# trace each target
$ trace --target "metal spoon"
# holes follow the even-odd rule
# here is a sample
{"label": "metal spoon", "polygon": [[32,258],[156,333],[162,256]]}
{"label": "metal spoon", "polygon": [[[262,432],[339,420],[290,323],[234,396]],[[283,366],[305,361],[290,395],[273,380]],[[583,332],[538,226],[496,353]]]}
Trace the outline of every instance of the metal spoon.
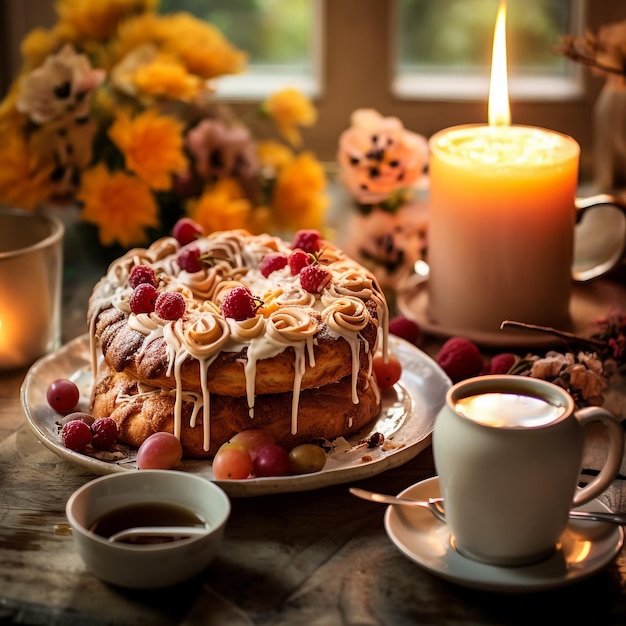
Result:
{"label": "metal spoon", "polygon": [[159,527],[134,527],[120,531],[112,535],[108,539],[109,542],[121,541],[138,537],[164,537],[176,539],[194,536],[203,535],[209,532],[209,528],[205,527],[179,526],[163,526]]}
{"label": "metal spoon", "polygon": [[[401,498],[391,495],[377,493],[357,488],[350,488],[349,490],[353,495],[366,500],[385,504],[427,508],[439,519],[445,522],[445,518],[443,506],[443,498],[430,498],[426,501],[421,501]],[[570,519],[582,521],[588,521],[605,522],[622,525],[626,524],[626,513],[595,512],[575,510],[571,510],[569,514]]]}
{"label": "metal spoon", "polygon": [[441,521],[445,522],[445,516],[442,504],[443,498],[430,498],[426,501],[422,501],[399,498],[395,496],[373,492],[357,488],[349,488],[350,493],[360,498],[370,501],[386,504],[425,508],[431,511]]}

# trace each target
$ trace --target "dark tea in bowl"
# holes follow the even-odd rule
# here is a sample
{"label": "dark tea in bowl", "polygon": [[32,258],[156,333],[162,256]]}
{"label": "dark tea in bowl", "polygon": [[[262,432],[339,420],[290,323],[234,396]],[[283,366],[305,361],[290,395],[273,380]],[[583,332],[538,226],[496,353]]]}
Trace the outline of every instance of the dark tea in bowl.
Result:
{"label": "dark tea in bowl", "polygon": [[66,505],[66,512],[76,549],[91,572],[104,581],[124,587],[141,589],[164,587],[182,582],[199,574],[210,565],[219,549],[231,508],[229,498],[219,486],[198,475],[171,470],[142,470],[134,472],[123,472],[102,476],[84,485],[71,495]]}
{"label": "dark tea in bowl", "polygon": [[[492,375],[467,379],[451,387],[446,396],[446,401],[436,419],[433,434],[433,454],[446,512],[446,521],[456,550],[469,558],[494,565],[515,566],[538,562],[552,554],[567,523],[570,510],[595,498],[606,490],[619,473],[624,453],[624,434],[618,420],[608,411],[599,407],[588,407],[576,410],[572,397],[561,387],[541,379],[512,375]],[[608,435],[606,461],[601,471],[584,487],[578,487],[586,436],[585,426],[593,422],[603,423]]]}

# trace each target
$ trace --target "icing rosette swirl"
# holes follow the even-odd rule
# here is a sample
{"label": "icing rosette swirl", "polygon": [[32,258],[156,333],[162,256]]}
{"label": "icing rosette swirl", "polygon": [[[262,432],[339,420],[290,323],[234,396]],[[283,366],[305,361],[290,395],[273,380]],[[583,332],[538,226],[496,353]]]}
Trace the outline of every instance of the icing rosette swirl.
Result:
{"label": "icing rosette swirl", "polygon": [[192,357],[201,360],[218,353],[230,337],[231,332],[228,324],[224,318],[207,311],[198,316],[190,322],[177,321],[175,325],[180,327],[175,330],[180,335],[182,344]]}
{"label": "icing rosette swirl", "polygon": [[130,328],[145,335],[148,335],[161,328],[166,322],[153,313],[144,313],[134,314],[130,313],[128,320],[128,324]]}
{"label": "icing rosette swirl", "polygon": [[177,241],[174,237],[164,237],[151,244],[147,251],[148,253],[148,257],[153,263],[170,256],[179,250],[179,245]]}
{"label": "icing rosette swirl", "polygon": [[198,272],[191,273],[183,271],[179,274],[178,279],[181,283],[188,287],[195,297],[205,300],[211,300],[217,284],[221,281],[222,276],[216,267],[205,266]]}
{"label": "icing rosette swirl", "polygon": [[210,239],[205,241],[206,246],[203,253],[211,255],[217,260],[227,261],[234,266],[244,266],[242,253],[245,243],[245,237],[248,233],[244,231],[235,230],[230,232],[219,233]]}
{"label": "icing rosette swirl", "polygon": [[370,319],[370,315],[363,301],[354,297],[346,296],[341,298],[331,301],[322,312],[322,320],[330,329],[343,335],[347,331],[356,333],[364,329]]}
{"label": "icing rosette swirl", "polygon": [[316,301],[316,295],[294,285],[275,298],[276,302],[283,306],[313,306]]}
{"label": "icing rosette swirl", "polygon": [[285,307],[272,313],[267,320],[266,328],[268,336],[273,340],[279,343],[290,345],[294,342],[301,342],[313,337],[318,329],[317,322],[304,309],[295,307]]}
{"label": "icing rosette swirl", "polygon": [[227,318],[232,336],[236,341],[243,342],[249,341],[264,334],[265,330],[265,318],[259,315],[254,316],[254,317],[238,321],[228,318]]}

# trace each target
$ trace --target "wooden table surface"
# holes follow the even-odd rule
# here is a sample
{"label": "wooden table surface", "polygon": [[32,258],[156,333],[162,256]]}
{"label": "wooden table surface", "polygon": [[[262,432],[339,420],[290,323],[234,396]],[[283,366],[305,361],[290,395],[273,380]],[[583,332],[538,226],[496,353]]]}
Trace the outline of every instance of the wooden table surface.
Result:
{"label": "wooden table surface", "polygon": [[[162,625],[364,626],[430,624],[527,624],[538,619],[548,623],[626,624],[626,548],[606,567],[584,580],[552,590],[529,593],[507,593],[479,591],[452,584],[429,573],[402,555],[387,537],[383,523],[385,506],[359,501],[348,493],[346,484],[308,492],[232,499],[232,512],[222,546],[215,561],[201,576],[177,587],[152,591],[132,591],[113,587],[93,577],[74,550],[71,537],[55,533],[55,525],[65,523],[64,506],[71,492],[96,476],[64,460],[40,444],[28,426],[18,395],[27,370],[0,373],[0,624],[53,624],[91,626],[114,623],[119,626]],[[67,269],[64,282],[64,342],[84,333],[86,302],[98,268],[78,264]],[[362,487],[393,494],[436,473],[429,447],[404,465],[358,483]],[[603,499],[614,509],[626,511],[626,480],[617,480]],[[626,414],[621,387],[611,401]],[[592,452],[585,465],[591,468],[596,461]]]}

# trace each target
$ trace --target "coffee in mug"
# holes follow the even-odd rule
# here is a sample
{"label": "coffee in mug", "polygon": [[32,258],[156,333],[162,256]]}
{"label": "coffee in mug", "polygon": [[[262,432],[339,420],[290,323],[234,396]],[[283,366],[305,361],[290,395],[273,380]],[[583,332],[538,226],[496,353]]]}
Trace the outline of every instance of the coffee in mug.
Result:
{"label": "coffee in mug", "polygon": [[[566,526],[570,509],[587,502],[604,492],[619,473],[624,452],[624,433],[617,419],[608,411],[599,407],[588,407],[576,410],[572,397],[561,387],[541,379],[512,375],[479,376],[459,382],[448,390],[445,403],[436,418],[433,435],[433,455],[443,497],[447,523],[456,549],[471,559],[496,565],[524,565],[542,560],[553,553]],[[602,422],[608,434],[606,463],[597,476],[583,488],[578,486],[586,437],[585,426],[592,422]]]}

